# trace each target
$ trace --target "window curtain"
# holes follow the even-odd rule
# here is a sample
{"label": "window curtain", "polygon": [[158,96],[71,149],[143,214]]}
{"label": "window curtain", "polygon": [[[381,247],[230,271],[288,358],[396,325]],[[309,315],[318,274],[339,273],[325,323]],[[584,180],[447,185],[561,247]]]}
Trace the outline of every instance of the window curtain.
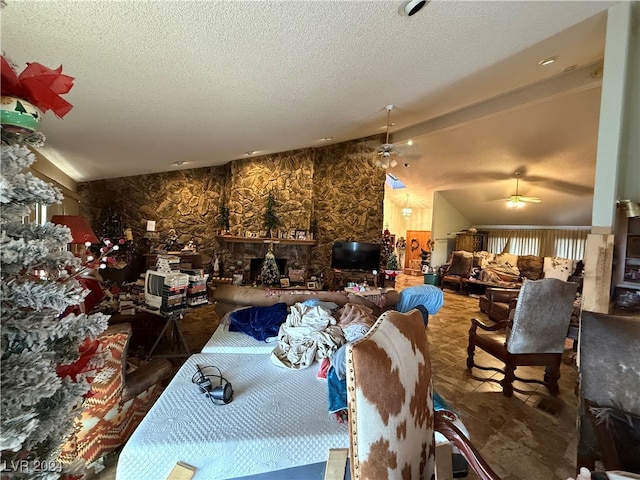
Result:
{"label": "window curtain", "polygon": [[488,244],[488,250],[493,253],[510,253],[516,255],[522,255],[553,256],[576,260],[583,259],[587,236],[590,228],[582,229],[489,229]]}

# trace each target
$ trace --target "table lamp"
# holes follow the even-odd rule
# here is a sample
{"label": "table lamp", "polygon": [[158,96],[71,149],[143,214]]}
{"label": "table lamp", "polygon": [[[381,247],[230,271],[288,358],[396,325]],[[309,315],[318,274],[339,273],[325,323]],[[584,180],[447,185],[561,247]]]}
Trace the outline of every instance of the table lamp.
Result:
{"label": "table lamp", "polygon": [[100,241],[93,231],[85,218],[78,215],[53,215],[50,222],[57,224],[67,226],[71,231],[72,238],[70,251],[76,255],[81,256],[91,244],[95,244],[100,243]]}

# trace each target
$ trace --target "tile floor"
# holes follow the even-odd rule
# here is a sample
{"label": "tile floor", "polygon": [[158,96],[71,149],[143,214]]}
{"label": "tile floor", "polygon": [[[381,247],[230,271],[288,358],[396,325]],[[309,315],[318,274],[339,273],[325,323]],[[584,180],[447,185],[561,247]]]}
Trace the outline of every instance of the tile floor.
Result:
{"label": "tile floor", "polygon": [[[511,399],[504,397],[497,381],[501,374],[474,369],[471,375],[466,369],[467,334],[471,317],[487,318],[478,310],[478,296],[466,296],[444,289],[445,302],[440,311],[429,319],[428,332],[435,390],[458,412],[469,432],[473,443],[503,480],[565,480],[574,475],[576,446],[576,424],[577,398],[574,392],[578,373],[571,359],[571,349],[565,352],[567,363],[563,362],[561,369],[560,393],[557,398],[550,397],[542,385],[515,383],[516,391]],[[218,320],[212,305],[198,309],[186,316],[183,322],[183,331],[192,353],[198,352],[216,328]],[[90,478],[102,480],[114,480],[117,452],[106,459],[106,469]],[[423,276],[399,275],[395,289],[422,283]],[[480,350],[476,350],[476,363],[487,366],[499,366],[494,359]],[[517,372],[524,377],[541,378],[543,368],[519,367]],[[552,414],[539,407],[540,401],[551,405]],[[468,479],[478,479],[474,473],[469,473]],[[174,365],[179,369],[180,361],[176,360]]]}

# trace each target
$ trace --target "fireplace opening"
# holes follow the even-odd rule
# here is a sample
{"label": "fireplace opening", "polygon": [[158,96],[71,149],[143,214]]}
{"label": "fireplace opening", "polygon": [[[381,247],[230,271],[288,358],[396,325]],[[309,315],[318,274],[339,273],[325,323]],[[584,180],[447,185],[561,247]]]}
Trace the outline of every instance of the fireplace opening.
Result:
{"label": "fireplace opening", "polygon": [[[262,267],[264,262],[264,258],[251,258],[250,261],[250,275],[249,282],[252,284],[260,280],[260,276]],[[287,258],[275,258],[278,269],[281,276],[285,274],[286,270]]]}

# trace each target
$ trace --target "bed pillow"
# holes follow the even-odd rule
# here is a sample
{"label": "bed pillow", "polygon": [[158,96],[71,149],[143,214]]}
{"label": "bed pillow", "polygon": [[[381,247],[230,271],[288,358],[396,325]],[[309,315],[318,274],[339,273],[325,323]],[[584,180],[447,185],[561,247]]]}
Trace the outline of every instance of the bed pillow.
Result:
{"label": "bed pillow", "polygon": [[451,265],[449,269],[446,274],[449,275],[455,275],[465,277],[470,274],[473,263],[473,256],[470,252],[460,251],[455,251],[452,255]]}

